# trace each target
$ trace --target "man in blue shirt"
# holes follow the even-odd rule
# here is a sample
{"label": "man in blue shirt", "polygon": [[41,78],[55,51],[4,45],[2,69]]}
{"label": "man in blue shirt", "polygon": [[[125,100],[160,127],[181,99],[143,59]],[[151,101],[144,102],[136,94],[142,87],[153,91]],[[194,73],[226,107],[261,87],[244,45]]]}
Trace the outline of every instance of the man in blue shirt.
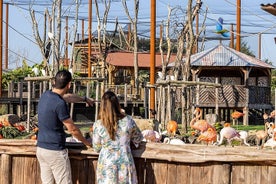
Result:
{"label": "man in blue shirt", "polygon": [[72,184],[71,173],[71,169],[70,162],[67,149],[65,148],[66,136],[64,129],[64,125],[69,133],[88,147],[91,147],[91,142],[87,141],[83,136],[80,130],[73,122],[70,116],[69,110],[67,104],[67,102],[77,102],[82,100],[86,101],[89,105],[92,105],[93,101],[85,97],[79,97],[76,95],[65,95],[70,88],[72,77],[70,72],[66,70],[61,70],[56,74],[52,90],[48,90],[41,95],[38,105],[38,127],[39,129],[37,141],[37,152],[36,154],[40,165],[41,175],[41,179],[43,184],[55,183],[60,184]]}

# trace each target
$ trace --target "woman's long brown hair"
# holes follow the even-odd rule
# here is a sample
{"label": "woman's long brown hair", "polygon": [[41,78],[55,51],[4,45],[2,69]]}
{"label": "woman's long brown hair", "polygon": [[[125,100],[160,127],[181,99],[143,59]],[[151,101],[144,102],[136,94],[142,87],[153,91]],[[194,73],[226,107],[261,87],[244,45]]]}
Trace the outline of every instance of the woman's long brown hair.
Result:
{"label": "woman's long brown hair", "polygon": [[101,120],[103,125],[107,130],[109,135],[112,140],[115,140],[115,134],[117,130],[118,125],[117,127],[118,120],[123,118],[125,116],[122,112],[117,96],[111,91],[106,91],[103,95],[101,101],[100,107],[100,111],[99,116]]}

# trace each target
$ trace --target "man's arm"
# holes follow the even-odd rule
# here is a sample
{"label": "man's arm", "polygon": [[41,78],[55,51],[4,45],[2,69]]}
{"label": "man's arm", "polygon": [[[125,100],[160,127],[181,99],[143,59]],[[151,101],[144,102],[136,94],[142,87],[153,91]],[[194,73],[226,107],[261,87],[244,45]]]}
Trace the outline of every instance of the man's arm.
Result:
{"label": "man's arm", "polygon": [[74,124],[72,119],[70,118],[64,121],[63,122],[63,123],[71,135],[73,136],[84,144],[89,148],[93,147],[92,146],[92,143],[88,141],[88,140],[84,138],[79,128]]}
{"label": "man's arm", "polygon": [[68,103],[73,103],[82,102],[86,102],[89,106],[93,106],[94,102],[95,101],[91,98],[87,98],[86,96],[82,97],[76,94],[72,94],[68,93],[63,95],[63,99]]}

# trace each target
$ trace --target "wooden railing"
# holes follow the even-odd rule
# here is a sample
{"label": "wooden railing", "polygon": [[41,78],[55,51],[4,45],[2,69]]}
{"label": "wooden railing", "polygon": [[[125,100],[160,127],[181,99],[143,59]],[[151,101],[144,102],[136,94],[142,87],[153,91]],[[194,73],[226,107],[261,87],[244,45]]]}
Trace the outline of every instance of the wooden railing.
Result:
{"label": "wooden railing", "polygon": [[[226,146],[221,147],[209,145],[210,146],[196,144],[176,145],[171,145],[160,143],[146,143],[141,145],[139,149],[133,151],[139,184],[196,184],[200,183],[221,184],[250,184],[254,183],[259,184],[274,184],[276,181],[276,164],[275,151],[267,148],[260,150],[255,147],[235,146],[236,147]],[[36,147],[35,141],[29,140],[0,140],[0,184],[28,184],[32,183],[41,184],[39,165],[35,155]],[[70,147],[69,153],[74,184],[92,184],[96,183],[96,171],[98,154],[91,150],[86,150],[81,147]]]}

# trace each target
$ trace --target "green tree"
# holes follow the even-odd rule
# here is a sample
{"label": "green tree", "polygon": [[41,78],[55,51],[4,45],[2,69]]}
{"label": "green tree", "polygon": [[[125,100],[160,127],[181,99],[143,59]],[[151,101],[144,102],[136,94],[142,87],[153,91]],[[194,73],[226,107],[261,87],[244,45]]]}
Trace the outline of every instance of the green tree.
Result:
{"label": "green tree", "polygon": [[8,84],[13,81],[13,82],[17,82],[26,77],[29,75],[32,76],[34,76],[34,72],[32,71],[33,67],[29,66],[25,60],[23,60],[22,65],[22,66],[10,71],[3,73],[2,78],[2,87],[3,89],[7,89],[8,88]]}

